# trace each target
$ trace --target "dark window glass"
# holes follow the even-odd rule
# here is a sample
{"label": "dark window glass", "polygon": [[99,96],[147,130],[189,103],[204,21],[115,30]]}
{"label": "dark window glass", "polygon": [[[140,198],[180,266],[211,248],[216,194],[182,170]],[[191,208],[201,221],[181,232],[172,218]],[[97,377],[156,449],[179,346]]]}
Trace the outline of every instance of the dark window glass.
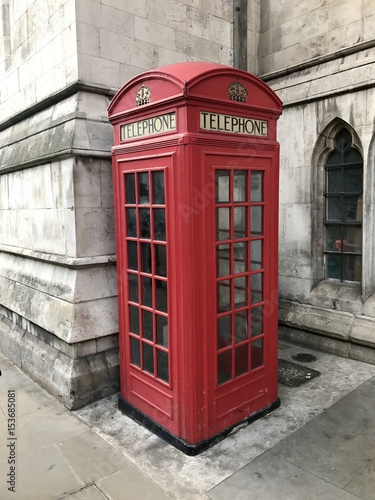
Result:
{"label": "dark window glass", "polygon": [[218,312],[230,311],[231,307],[231,292],[230,281],[228,280],[224,280],[226,281],[222,281],[217,284],[217,302]]}
{"label": "dark window glass", "polygon": [[128,254],[128,269],[134,270],[138,270],[138,263],[137,246],[137,242],[135,241],[129,241],[127,242]]}
{"label": "dark window glass", "polygon": [[221,245],[217,246],[217,276],[220,277],[224,277],[230,275],[230,245],[228,244],[224,244],[226,245]]}
{"label": "dark window glass", "polygon": [[263,339],[259,339],[254,341],[251,343],[251,369],[253,370],[263,365]]}
{"label": "dark window glass", "polygon": [[143,369],[148,372],[152,374],[154,374],[154,355],[153,346],[145,343],[142,343],[143,351]]}
{"label": "dark window glass", "polygon": [[340,280],[361,281],[362,226],[363,208],[362,194],[363,190],[363,164],[361,154],[352,145],[352,139],[349,131],[344,129],[335,137],[334,150],[329,156],[325,166],[326,173],[325,192],[325,239],[324,244],[326,277]]}
{"label": "dark window glass", "polygon": [[239,243],[234,243],[234,274],[238,274],[243,273],[247,271],[247,249],[248,247],[246,242],[241,242]]}
{"label": "dark window glass", "polygon": [[149,196],[149,180],[148,173],[139,173],[138,176],[139,199],[139,204],[149,204],[150,199]]}
{"label": "dark window glass", "polygon": [[217,357],[218,369],[218,384],[221,384],[229,380],[231,380],[232,376],[232,350],[221,353],[219,353]]}
{"label": "dark window glass", "polygon": [[262,273],[259,273],[251,275],[251,303],[254,304],[262,301],[263,299],[263,294],[262,279],[263,275]]}
{"label": "dark window glass", "polygon": [[137,236],[137,230],[136,213],[136,209],[134,208],[128,208],[126,209],[127,223],[127,236],[136,238]]}
{"label": "dark window glass", "polygon": [[263,308],[262,306],[258,306],[251,309],[251,338],[256,337],[262,334],[263,332]]}
{"label": "dark window glass", "polygon": [[134,337],[130,337],[130,341],[131,359],[131,363],[139,367],[140,367],[140,341]]}
{"label": "dark window glass", "polygon": [[222,240],[226,240],[230,239],[230,208],[216,208],[217,223],[216,221],[217,227],[217,239],[218,241]]}
{"label": "dark window glass", "polygon": [[150,311],[144,310],[142,310],[143,328],[143,338],[144,338],[150,341],[153,341],[153,315]]}
{"label": "dark window glass", "polygon": [[131,174],[126,174],[125,177],[125,188],[126,198],[125,203],[128,204],[134,204],[136,203],[135,184],[135,174],[133,173]]}
{"label": "dark window glass", "polygon": [[160,350],[158,348],[157,353],[157,359],[158,371],[157,376],[158,378],[167,382],[169,381],[169,376],[168,357],[168,353]]}
{"label": "dark window glass", "polygon": [[259,202],[263,201],[263,173],[261,172],[252,172],[251,175],[251,202]]}
{"label": "dark window glass", "polygon": [[140,222],[141,226],[140,237],[144,239],[150,239],[151,235],[150,234],[150,209],[146,208],[141,208],[143,209],[139,209]]}
{"label": "dark window glass", "polygon": [[234,237],[235,239],[244,238],[247,236],[247,208],[245,207],[235,207],[234,210]]}
{"label": "dark window glass", "polygon": [[247,320],[248,312],[247,310],[245,311],[237,312],[234,316],[234,339],[235,343],[238,343],[243,341],[247,339],[248,337],[248,327]]}
{"label": "dark window glass", "polygon": [[139,311],[138,307],[132,306],[130,304],[129,308],[130,322],[130,331],[134,334],[139,335],[140,331],[139,324]]}
{"label": "dark window glass", "polygon": [[253,206],[255,207],[251,207],[251,236],[258,236],[262,235],[263,227],[262,221],[262,217],[263,207],[261,206]]}
{"label": "dark window glass", "polygon": [[167,281],[155,280],[156,292],[156,309],[159,311],[167,313],[168,312],[167,287]]}
{"label": "dark window glass", "polygon": [[155,209],[153,210],[154,222],[154,236],[155,240],[164,241],[166,240],[166,230],[165,213],[165,209]]}
{"label": "dark window glass", "polygon": [[152,172],[153,190],[153,203],[155,204],[159,204],[164,205],[165,203],[165,199],[164,176],[164,172],[160,171],[156,172]]}
{"label": "dark window glass", "polygon": [[229,346],[231,343],[231,316],[226,316],[218,318],[217,323],[217,348],[220,349]]}
{"label": "dark window glass", "polygon": [[168,346],[168,318],[160,315],[156,315],[157,340],[157,344],[167,348]]}
{"label": "dark window glass", "polygon": [[235,349],[235,375],[236,377],[248,372],[249,370],[249,358],[248,353],[249,349],[249,345],[247,342],[246,344],[239,346]]}
{"label": "dark window glass", "polygon": [[262,258],[262,240],[254,240],[250,242],[251,256],[251,270],[257,270],[262,268],[263,267]]}
{"label": "dark window glass", "polygon": [[166,246],[164,245],[154,245],[155,259],[155,274],[160,276],[167,277],[167,269]]}
{"label": "dark window glass", "polygon": [[135,274],[128,273],[129,294],[129,297],[130,301],[138,303],[139,301],[138,280],[138,276],[139,275]]}
{"label": "dark window glass", "polygon": [[141,245],[141,268],[142,272],[144,272],[150,274],[152,273],[152,269],[151,250],[151,244],[142,242],[140,245]]}
{"label": "dark window glass", "polygon": [[142,276],[141,275],[142,291],[142,304],[148,307],[152,308],[152,279],[148,277]]}

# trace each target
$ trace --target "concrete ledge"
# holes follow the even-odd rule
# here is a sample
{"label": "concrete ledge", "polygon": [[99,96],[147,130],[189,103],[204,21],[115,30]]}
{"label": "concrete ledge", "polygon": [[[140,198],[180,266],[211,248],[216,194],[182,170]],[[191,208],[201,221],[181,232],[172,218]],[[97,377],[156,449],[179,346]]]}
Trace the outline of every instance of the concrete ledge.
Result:
{"label": "concrete ledge", "polygon": [[292,327],[280,324],[279,327],[279,339],[286,340],[299,345],[317,349],[331,354],[364,362],[375,365],[375,352],[373,348],[368,347],[337,339],[327,337],[319,334],[297,329]]}
{"label": "concrete ledge", "polygon": [[17,325],[4,316],[0,316],[0,352],[18,366],[33,379],[70,409],[75,409],[119,391],[119,365],[118,348],[113,348],[78,358],[72,358],[58,350],[23,328]]}

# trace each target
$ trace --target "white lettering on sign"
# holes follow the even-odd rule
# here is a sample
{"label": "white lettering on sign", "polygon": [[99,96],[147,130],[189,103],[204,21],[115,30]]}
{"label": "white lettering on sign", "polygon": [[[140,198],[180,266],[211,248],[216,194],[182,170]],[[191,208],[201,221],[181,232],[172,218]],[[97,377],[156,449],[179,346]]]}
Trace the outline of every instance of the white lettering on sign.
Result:
{"label": "white lettering on sign", "polygon": [[120,139],[123,141],[167,132],[176,130],[176,112],[160,115],[146,119],[126,124],[120,127]]}
{"label": "white lettering on sign", "polygon": [[200,128],[204,130],[216,131],[234,133],[251,135],[262,136],[268,136],[268,122],[265,120],[260,120],[236,116],[215,113],[200,111]]}

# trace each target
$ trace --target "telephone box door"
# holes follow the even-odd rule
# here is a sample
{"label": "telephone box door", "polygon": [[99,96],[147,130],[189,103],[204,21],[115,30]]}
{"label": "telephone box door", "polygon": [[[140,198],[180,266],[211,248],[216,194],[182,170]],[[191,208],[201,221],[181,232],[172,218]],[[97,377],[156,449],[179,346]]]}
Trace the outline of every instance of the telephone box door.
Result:
{"label": "telephone box door", "polygon": [[121,186],[118,193],[119,204],[117,226],[118,270],[121,342],[124,347],[121,351],[121,361],[122,379],[128,382],[122,385],[122,395],[126,401],[166,427],[177,430],[177,419],[172,388],[172,362],[171,358],[169,293],[170,271],[168,264],[169,250],[168,242],[170,238],[168,221],[167,184],[168,170],[172,162],[171,155],[128,160],[117,160],[114,168],[118,186]]}
{"label": "telephone box door", "polygon": [[258,151],[256,155],[241,156],[235,155],[206,156],[206,171],[209,177],[215,179],[215,197],[210,208],[209,234],[214,258],[209,268],[211,275],[207,281],[213,285],[208,295],[211,299],[208,309],[213,312],[210,323],[213,327],[210,333],[211,342],[208,349],[209,361],[211,409],[211,433],[218,432],[243,418],[277,401],[277,387],[274,381],[277,376],[277,256],[277,206],[278,198],[276,172],[272,172],[272,155],[260,157]]}

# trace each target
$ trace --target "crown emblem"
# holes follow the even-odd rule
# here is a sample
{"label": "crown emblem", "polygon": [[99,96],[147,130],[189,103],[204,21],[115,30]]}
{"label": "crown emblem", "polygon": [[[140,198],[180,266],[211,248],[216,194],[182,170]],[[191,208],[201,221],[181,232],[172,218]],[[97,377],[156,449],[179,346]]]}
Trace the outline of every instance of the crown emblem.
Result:
{"label": "crown emblem", "polygon": [[149,87],[142,84],[140,88],[138,90],[135,96],[135,101],[137,106],[142,106],[140,105],[148,104],[150,101],[151,95],[151,91]]}
{"label": "crown emblem", "polygon": [[229,98],[232,100],[240,102],[246,102],[248,96],[248,92],[246,89],[240,82],[236,81],[229,85],[228,90]]}

